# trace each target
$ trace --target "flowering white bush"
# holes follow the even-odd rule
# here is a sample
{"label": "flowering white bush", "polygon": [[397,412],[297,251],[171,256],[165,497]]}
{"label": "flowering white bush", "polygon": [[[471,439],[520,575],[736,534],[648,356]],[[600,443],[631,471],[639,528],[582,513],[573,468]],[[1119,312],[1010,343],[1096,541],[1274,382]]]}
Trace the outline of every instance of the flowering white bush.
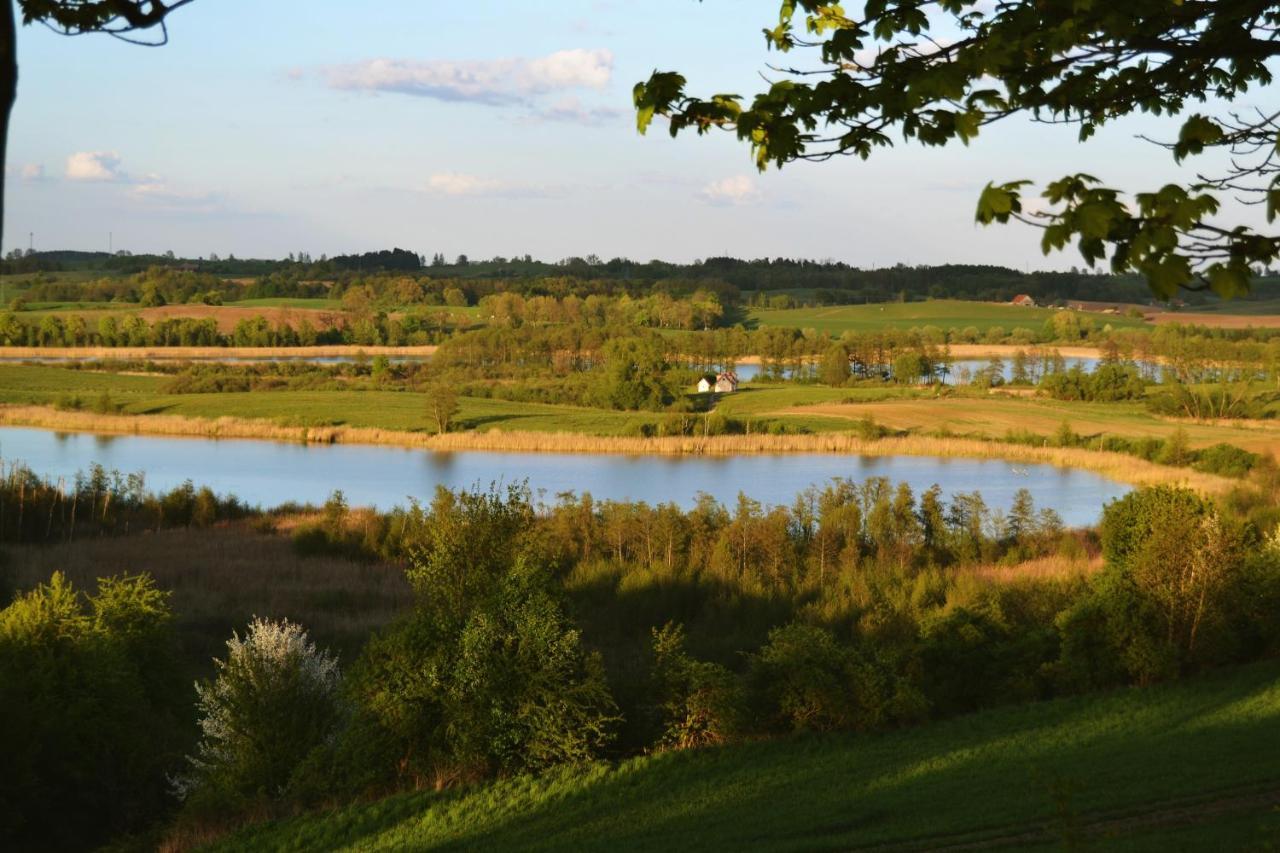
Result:
{"label": "flowering white bush", "polygon": [[1280,556],[1280,525],[1279,524],[1265,540],[1263,550],[1269,552],[1274,555]]}
{"label": "flowering white bush", "polygon": [[253,619],[244,638],[233,632],[225,660],[215,660],[218,675],[211,681],[196,683],[201,738],[195,755],[188,758],[194,772],[173,781],[176,793],[183,799],[209,786],[234,796],[278,795],[288,782],[291,773],[308,753],[332,734],[338,715],[340,675],[336,658],[317,648],[300,625],[284,620]]}

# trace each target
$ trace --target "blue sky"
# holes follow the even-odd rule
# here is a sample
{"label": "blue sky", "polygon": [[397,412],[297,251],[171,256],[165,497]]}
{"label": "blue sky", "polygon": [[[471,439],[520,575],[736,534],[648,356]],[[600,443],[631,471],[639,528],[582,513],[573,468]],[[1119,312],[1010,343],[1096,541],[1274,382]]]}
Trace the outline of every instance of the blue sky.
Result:
{"label": "blue sky", "polygon": [[1056,269],[1080,263],[1073,253],[1041,257],[1036,233],[1024,227],[978,228],[971,220],[977,194],[987,179],[1048,179],[1083,169],[1114,183],[1149,189],[1178,174],[1165,155],[1132,136],[1143,130],[1169,135],[1168,126],[1130,120],[1080,148],[1072,130],[1011,121],[998,126],[969,148],[928,149],[901,144],[870,159],[796,165],[757,175],[746,148],[727,135],[671,140],[660,126],[644,138],[635,133],[629,91],[654,68],[684,71],[696,92],[755,92],[769,58],[760,31],[776,14],[777,0],[685,0],[444,3],[436,0],[386,0],[357,4],[327,0],[200,0],[174,14],[169,45],[151,50],[100,37],[64,38],[37,27],[19,32],[20,86],[10,139],[5,250],[34,236],[37,248],[106,249],[110,232],[115,249],[268,257],[304,250],[315,256],[390,247],[482,257],[528,253],[547,260],[583,254],[688,260],[719,254],[834,258],[865,266],[897,263],[987,262]]}

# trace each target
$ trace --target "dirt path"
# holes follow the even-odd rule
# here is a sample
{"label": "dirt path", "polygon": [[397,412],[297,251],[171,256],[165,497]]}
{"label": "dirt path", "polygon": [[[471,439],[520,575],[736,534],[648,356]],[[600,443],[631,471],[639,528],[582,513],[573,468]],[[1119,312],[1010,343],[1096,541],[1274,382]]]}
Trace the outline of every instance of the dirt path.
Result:
{"label": "dirt path", "polygon": [[1161,801],[1134,808],[1075,816],[1066,814],[1052,820],[955,834],[926,836],[897,843],[850,848],[868,851],[963,851],[1022,846],[1122,838],[1139,830],[1152,830],[1193,826],[1220,818],[1251,813],[1261,813],[1280,805],[1280,788],[1251,789],[1211,793],[1194,798]]}

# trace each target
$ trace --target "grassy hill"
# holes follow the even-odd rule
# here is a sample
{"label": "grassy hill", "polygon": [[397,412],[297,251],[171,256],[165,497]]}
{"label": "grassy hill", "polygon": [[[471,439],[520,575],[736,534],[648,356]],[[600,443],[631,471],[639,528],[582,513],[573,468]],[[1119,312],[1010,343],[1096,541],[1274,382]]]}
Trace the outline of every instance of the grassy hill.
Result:
{"label": "grassy hill", "polygon": [[875,735],[810,736],[708,751],[663,754],[570,771],[539,779],[517,778],[463,791],[409,794],[329,813],[264,825],[223,841],[222,850],[399,849],[669,850],[678,849],[826,850],[872,847],[879,849],[975,849],[1004,845],[1028,849],[1097,848],[1131,850],[1266,849],[1280,829],[1280,662],[1271,661],[1175,685],[995,710],[915,729]]}
{"label": "grassy hill", "polygon": [[[961,329],[971,326],[984,333],[992,327],[1000,326],[1007,332],[1020,327],[1038,331],[1055,312],[1051,309],[1020,307],[996,303],[952,300],[931,300],[922,302],[892,303],[788,309],[751,309],[749,316],[756,325],[791,328],[811,328],[821,332],[839,335],[846,331],[864,332],[882,330],[886,328],[906,329],[933,326],[943,329]],[[1093,318],[1099,329],[1109,324],[1114,328],[1142,328],[1144,323],[1124,315],[1085,314]]]}

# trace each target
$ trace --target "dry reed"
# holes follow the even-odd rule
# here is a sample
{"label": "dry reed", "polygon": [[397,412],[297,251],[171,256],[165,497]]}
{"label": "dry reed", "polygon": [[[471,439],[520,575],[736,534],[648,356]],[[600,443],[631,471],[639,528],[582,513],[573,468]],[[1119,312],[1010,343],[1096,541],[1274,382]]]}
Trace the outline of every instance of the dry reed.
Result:
{"label": "dry reed", "polygon": [[381,355],[392,357],[423,357],[433,355],[437,349],[435,345],[401,346],[320,345],[288,347],[215,347],[176,346],[170,347],[26,347],[12,346],[0,347],[0,357],[15,359],[63,358],[72,359],[158,360],[209,359],[248,359],[293,357],[298,358],[371,357]]}
{"label": "dry reed", "polygon": [[318,640],[351,653],[370,633],[409,609],[413,596],[402,569],[383,563],[359,563],[335,556],[301,556],[294,553],[289,536],[254,532],[245,522],[208,529],[175,529],[117,537],[83,538],[69,542],[6,547],[10,576],[20,590],[48,581],[53,571],[63,571],[78,589],[93,590],[99,577],[120,573],[148,572],[162,589],[173,591],[173,611],[195,659],[206,663],[235,628],[241,630],[250,617],[289,618],[306,626]]}
{"label": "dry reed", "polygon": [[481,451],[647,455],[728,455],[805,453],[988,459],[1088,470],[1110,479],[1135,485],[1180,484],[1205,493],[1225,493],[1239,481],[1186,469],[1163,466],[1125,454],[1074,448],[1031,446],[967,438],[912,436],[866,439],[845,432],[809,435],[745,435],[701,437],[652,437],[594,436],[580,433],[499,431],[436,434],[345,426],[287,426],[268,421],[227,417],[204,419],[172,415],[115,415],[60,410],[49,407],[0,405],[0,425],[25,426],[64,431],[164,435],[209,438],[264,439],[305,443],[385,445],[443,451]]}

